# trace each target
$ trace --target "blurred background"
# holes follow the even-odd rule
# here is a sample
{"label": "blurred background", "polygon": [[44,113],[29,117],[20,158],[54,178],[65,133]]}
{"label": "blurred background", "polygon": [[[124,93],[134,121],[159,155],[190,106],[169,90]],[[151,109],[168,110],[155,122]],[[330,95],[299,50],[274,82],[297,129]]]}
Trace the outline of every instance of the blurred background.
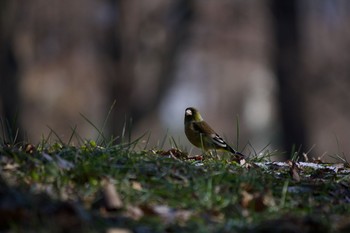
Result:
{"label": "blurred background", "polygon": [[20,138],[36,143],[53,128],[61,139],[68,140],[75,126],[81,138],[94,138],[98,133],[80,114],[85,116],[98,127],[102,127],[112,103],[116,101],[105,130],[106,134],[120,136],[125,123],[127,129],[132,129],[132,138],[137,138],[146,132],[150,133],[149,147],[160,145],[165,137],[170,136],[185,149],[192,150],[183,132],[183,120],[185,107],[195,106],[219,134],[240,150],[246,145],[245,154],[254,153],[252,147],[258,152],[265,147],[290,155],[293,145],[315,157],[338,154],[350,155],[350,120],[350,31],[348,24],[350,17],[350,0],[291,0],[287,1],[271,0],[176,0],[172,1],[156,0],[34,0],[30,1],[12,0],[1,0],[0,5],[0,113],[2,121],[6,119],[20,129]]}

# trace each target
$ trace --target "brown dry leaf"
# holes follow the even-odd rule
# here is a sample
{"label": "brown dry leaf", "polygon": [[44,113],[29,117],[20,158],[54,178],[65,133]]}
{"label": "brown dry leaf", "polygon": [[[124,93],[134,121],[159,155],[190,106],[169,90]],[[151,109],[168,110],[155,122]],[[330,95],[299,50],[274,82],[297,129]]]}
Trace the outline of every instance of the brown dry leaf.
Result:
{"label": "brown dry leaf", "polygon": [[242,207],[247,209],[250,205],[250,204],[254,198],[254,195],[244,190],[242,190],[241,193],[241,205]]}
{"label": "brown dry leaf", "polygon": [[241,183],[240,185],[240,189],[248,192],[252,192],[253,190],[253,186],[251,184],[247,183]]}
{"label": "brown dry leaf", "polygon": [[110,228],[106,230],[106,233],[132,233],[132,231],[128,229],[122,228]]}
{"label": "brown dry leaf", "polygon": [[231,156],[231,161],[233,161],[241,165],[241,166],[245,164],[246,162],[246,161],[243,156],[235,154],[234,156]]}
{"label": "brown dry leaf", "polygon": [[110,179],[106,178],[102,181],[103,188],[102,193],[103,191],[103,196],[105,207],[106,209],[111,211],[121,209],[123,206],[123,204],[119,195],[116,190],[116,188],[114,184]]}
{"label": "brown dry leaf", "polygon": [[16,170],[19,166],[20,168],[20,165],[16,163],[8,163],[4,166],[3,167],[4,172],[5,170],[9,171]]}
{"label": "brown dry leaf", "polygon": [[142,191],[143,188],[142,187],[141,183],[136,181],[132,181],[132,187],[133,189],[138,191]]}
{"label": "brown dry leaf", "polygon": [[252,163],[248,163],[245,159],[241,159],[240,161],[240,165],[245,168],[248,169],[254,168],[258,168],[258,166],[256,164]]}
{"label": "brown dry leaf", "polygon": [[186,210],[177,210],[175,213],[175,219],[180,222],[183,223],[188,221],[192,215],[192,211]]}
{"label": "brown dry leaf", "polygon": [[174,222],[175,218],[175,211],[171,208],[169,206],[163,205],[157,205],[152,207],[155,214],[161,217],[166,223],[170,223]]}
{"label": "brown dry leaf", "polygon": [[263,199],[264,206],[265,205],[269,207],[273,207],[276,206],[276,203],[271,190],[267,190],[267,188],[264,192]]}
{"label": "brown dry leaf", "polygon": [[163,156],[167,156],[179,159],[183,158],[187,158],[188,156],[188,154],[176,148],[172,148],[172,149],[165,151],[161,151],[159,154]]}
{"label": "brown dry leaf", "polygon": [[140,207],[134,206],[127,206],[125,214],[125,216],[130,218],[136,221],[140,219],[144,216],[144,212],[143,211]]}
{"label": "brown dry leaf", "polygon": [[170,224],[168,223],[181,222],[187,222],[192,215],[192,211],[186,210],[178,210],[165,205],[158,205],[154,206],[145,205],[141,206],[140,206],[143,211],[146,215],[154,215],[158,216],[163,219],[165,223]]}
{"label": "brown dry leaf", "polygon": [[188,210],[177,210],[165,205],[158,205],[153,207],[153,211],[154,211],[156,215],[160,216],[166,223],[175,223],[173,222],[179,221],[184,222],[188,220],[192,214],[192,212]]}
{"label": "brown dry leaf", "polygon": [[201,161],[203,160],[203,156],[201,155],[193,155],[195,156],[191,156],[187,157],[188,160],[192,160]]}
{"label": "brown dry leaf", "polygon": [[325,162],[322,158],[323,156],[316,158],[312,158],[311,161],[313,163],[320,164],[324,164]]}
{"label": "brown dry leaf", "polygon": [[288,166],[289,164],[290,168],[289,172],[293,180],[297,182],[300,182],[301,179],[299,174],[300,170],[298,166],[295,161],[288,161]]}
{"label": "brown dry leaf", "polygon": [[36,147],[32,144],[28,144],[30,143],[26,144],[25,144],[23,148],[24,152],[28,154],[34,154],[36,151]]}
{"label": "brown dry leaf", "polygon": [[275,201],[270,190],[264,190],[264,192],[250,192],[246,190],[242,190],[241,193],[241,206],[246,209],[252,209],[256,211],[256,212],[260,212],[263,211],[269,207],[275,206]]}

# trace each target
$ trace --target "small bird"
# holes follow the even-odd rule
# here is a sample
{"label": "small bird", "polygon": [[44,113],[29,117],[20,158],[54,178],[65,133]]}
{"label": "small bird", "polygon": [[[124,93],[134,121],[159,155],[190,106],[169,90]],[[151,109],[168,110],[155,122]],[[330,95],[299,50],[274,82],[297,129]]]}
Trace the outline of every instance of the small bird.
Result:
{"label": "small bird", "polygon": [[199,148],[203,148],[205,150],[218,150],[227,151],[232,153],[236,155],[244,156],[243,154],[235,150],[231,147],[211,128],[203,119],[198,110],[192,107],[188,107],[190,108],[186,108],[184,121],[185,127],[185,133],[189,141],[195,146]]}

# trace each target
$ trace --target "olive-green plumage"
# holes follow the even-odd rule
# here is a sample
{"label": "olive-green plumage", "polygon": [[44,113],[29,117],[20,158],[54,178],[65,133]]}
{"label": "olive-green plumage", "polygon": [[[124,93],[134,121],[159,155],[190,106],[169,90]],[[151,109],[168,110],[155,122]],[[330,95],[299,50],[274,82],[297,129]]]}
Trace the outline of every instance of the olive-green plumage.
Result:
{"label": "olive-green plumage", "polygon": [[203,119],[197,109],[193,108],[194,107],[190,107],[185,110],[185,116],[184,120],[185,128],[185,133],[189,141],[195,146],[199,148],[203,148],[205,150],[219,150],[228,151],[236,155],[245,156],[239,152],[238,152],[231,147],[211,128]]}

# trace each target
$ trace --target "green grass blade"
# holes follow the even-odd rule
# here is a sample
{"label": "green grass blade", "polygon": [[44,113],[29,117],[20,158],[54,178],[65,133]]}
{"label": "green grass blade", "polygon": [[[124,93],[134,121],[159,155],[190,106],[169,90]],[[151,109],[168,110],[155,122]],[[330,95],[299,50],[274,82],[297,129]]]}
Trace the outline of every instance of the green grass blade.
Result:
{"label": "green grass blade", "polygon": [[[106,126],[109,118],[112,112],[112,111],[114,108],[116,104],[116,100],[114,100],[110,108],[109,107],[109,112],[108,110],[107,116],[106,116],[102,126],[101,132],[104,132]],[[97,141],[98,141],[100,136],[102,135],[100,134],[99,134],[96,140]]]}
{"label": "green grass blade", "polygon": [[49,126],[47,124],[47,126],[50,130],[50,132],[54,134],[59,141],[61,145],[62,144],[63,146],[64,143],[60,136]]}
{"label": "green grass blade", "polygon": [[77,125],[75,125],[74,128],[70,128],[72,129],[72,132],[67,143],[67,145],[70,145],[74,136],[77,132],[76,129],[77,131]]}
{"label": "green grass blade", "polygon": [[101,136],[103,141],[102,142],[103,145],[106,141],[106,139],[102,131],[91,121],[87,118],[84,114],[80,113],[80,116],[84,118],[83,119],[87,121],[98,133],[99,134],[98,139],[100,135]]}
{"label": "green grass blade", "polygon": [[239,121],[239,117],[240,116],[236,115],[236,149],[239,150],[239,142],[240,132]]}

